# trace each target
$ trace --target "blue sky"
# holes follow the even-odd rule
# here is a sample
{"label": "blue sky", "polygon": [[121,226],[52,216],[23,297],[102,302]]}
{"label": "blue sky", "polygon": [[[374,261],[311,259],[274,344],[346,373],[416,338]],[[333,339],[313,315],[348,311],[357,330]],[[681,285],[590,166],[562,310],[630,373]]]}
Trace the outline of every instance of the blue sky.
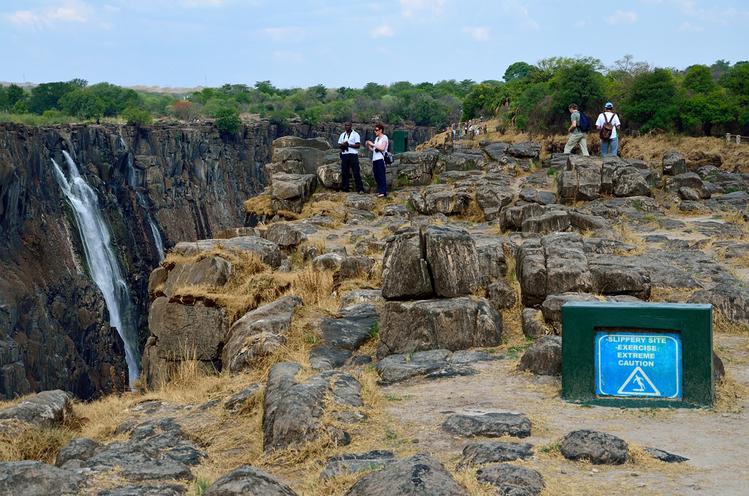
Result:
{"label": "blue sky", "polygon": [[608,66],[625,54],[657,66],[682,68],[695,63],[711,63],[717,59],[748,60],[749,1],[743,0],[621,0],[617,1],[465,0],[170,0],[3,0],[0,5],[0,81],[57,81],[80,77],[92,82],[107,81],[123,85],[148,85],[186,87],[270,80],[279,87],[305,87],[320,83],[330,87],[347,86],[360,87],[370,81],[385,83],[404,80],[416,82],[450,79],[501,79],[507,65],[520,60],[533,63],[545,57],[582,55],[598,57]]}

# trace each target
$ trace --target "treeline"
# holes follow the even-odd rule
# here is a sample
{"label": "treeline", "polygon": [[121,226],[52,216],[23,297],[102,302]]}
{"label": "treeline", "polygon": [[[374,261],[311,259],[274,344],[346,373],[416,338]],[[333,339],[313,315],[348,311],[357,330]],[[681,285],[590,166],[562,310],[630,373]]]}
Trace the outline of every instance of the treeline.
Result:
{"label": "treeline", "polygon": [[297,120],[308,123],[381,120],[391,125],[407,123],[438,127],[479,117],[499,117],[504,126],[535,132],[563,133],[568,119],[567,107],[572,101],[594,117],[606,101],[614,101],[625,128],[642,132],[660,131],[702,135],[717,135],[727,132],[749,134],[749,62],[729,63],[720,59],[710,66],[694,65],[683,70],[656,68],[627,56],[607,68],[595,58],[548,58],[533,64],[518,61],[507,68],[502,79],[481,82],[448,80],[435,83],[398,82],[387,85],[368,83],[362,88],[327,88],[321,85],[305,88],[281,89],[264,80],[251,85],[229,84],[184,95],[139,92],[107,83],[89,85],[85,80],[43,83],[28,90],[15,85],[0,88],[0,118],[7,120],[16,116],[38,117],[32,123],[84,121],[114,118],[141,125],[150,123],[153,117],[177,119],[188,122],[207,117],[214,119],[222,131],[233,133],[240,127],[242,114],[252,114],[278,122]]}
{"label": "treeline", "polygon": [[66,82],[53,82],[40,84],[27,91],[16,85],[0,88],[0,113],[40,115],[51,122],[66,116],[86,120],[114,117],[121,117],[132,123],[142,124],[150,122],[151,116],[170,117],[190,121],[204,117],[214,118],[225,131],[233,133],[240,124],[239,114],[255,114],[279,123],[296,119],[311,124],[322,122],[341,122],[351,119],[361,122],[380,120],[393,124],[409,122],[419,125],[441,127],[460,120],[464,98],[472,90],[476,83],[470,80],[414,84],[407,82],[398,82],[388,86],[370,82],[361,89],[343,87],[330,89],[320,85],[307,88],[279,89],[267,81],[257,82],[253,87],[243,84],[229,84],[216,88],[206,88],[188,95],[170,95],[138,92],[107,83],[89,85],[83,80],[77,79]]}
{"label": "treeline", "polygon": [[506,125],[533,132],[564,132],[569,119],[567,109],[569,103],[576,103],[594,118],[608,100],[614,102],[625,128],[642,132],[674,132],[695,135],[719,135],[726,132],[748,134],[749,130],[749,61],[738,62],[733,65],[721,59],[710,66],[693,65],[683,70],[655,68],[626,56],[609,68],[604,67],[600,60],[589,58],[555,58],[545,59],[534,65],[518,61],[507,68],[502,81],[487,81],[475,86],[463,101],[463,119],[469,119],[481,116],[498,116]]}

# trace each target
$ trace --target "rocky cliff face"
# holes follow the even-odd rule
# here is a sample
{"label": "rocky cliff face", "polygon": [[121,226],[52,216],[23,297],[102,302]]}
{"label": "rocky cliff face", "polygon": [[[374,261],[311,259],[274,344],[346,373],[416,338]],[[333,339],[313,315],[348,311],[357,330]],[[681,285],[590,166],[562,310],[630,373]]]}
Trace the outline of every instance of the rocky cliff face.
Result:
{"label": "rocky cliff face", "polygon": [[[142,348],[147,335],[147,276],[160,260],[158,237],[167,248],[178,242],[217,237],[223,229],[244,225],[242,202],[262,189],[266,183],[262,166],[271,159],[271,142],[281,135],[318,136],[337,141],[340,125],[322,125],[314,128],[299,124],[281,127],[264,121],[246,127],[235,137],[222,137],[212,125],[159,125],[142,129],[110,125],[34,128],[12,124],[0,124],[0,399],[38,390],[63,388],[85,398],[126,388],[127,378],[122,342],[109,324],[108,313],[100,292],[90,278],[76,223],[54,175],[51,158],[65,168],[62,152],[67,151],[76,162],[83,178],[95,190],[112,238],[111,243],[131,291]],[[413,145],[431,136],[430,129],[410,129],[408,138]],[[360,129],[364,140],[367,127]]]}

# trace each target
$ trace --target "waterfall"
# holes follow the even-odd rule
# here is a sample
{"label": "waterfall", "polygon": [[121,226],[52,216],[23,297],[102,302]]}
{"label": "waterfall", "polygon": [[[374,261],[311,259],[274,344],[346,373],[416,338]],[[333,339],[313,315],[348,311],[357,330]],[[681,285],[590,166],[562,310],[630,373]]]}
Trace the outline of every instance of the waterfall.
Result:
{"label": "waterfall", "polygon": [[[127,159],[128,169],[128,184],[133,191],[135,191],[137,201],[139,205],[143,210],[150,227],[155,246],[159,255],[159,262],[164,261],[165,253],[163,239],[156,223],[151,215],[147,200],[141,190],[140,179],[139,174],[133,164],[133,157],[132,153],[128,153]],[[127,150],[127,146],[121,136],[119,138],[122,148]]]}
{"label": "waterfall", "polygon": [[139,376],[138,353],[137,349],[138,335],[133,320],[133,311],[128,287],[124,279],[117,259],[111,247],[109,231],[100,211],[96,193],[79,174],[76,164],[67,152],[63,151],[69,170],[69,180],[56,161],[52,159],[58,183],[72,208],[79,232],[90,275],[102,293],[109,313],[111,326],[115,327],[124,344],[130,387]]}

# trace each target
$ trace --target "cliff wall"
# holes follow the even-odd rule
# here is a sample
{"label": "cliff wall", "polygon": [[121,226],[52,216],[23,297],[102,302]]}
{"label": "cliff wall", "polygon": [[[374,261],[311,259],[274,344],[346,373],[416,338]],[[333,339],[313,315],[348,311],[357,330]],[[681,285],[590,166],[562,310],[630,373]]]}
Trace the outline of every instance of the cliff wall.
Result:
{"label": "cliff wall", "polygon": [[[245,127],[234,137],[221,136],[213,125],[156,125],[147,128],[107,125],[81,125],[46,127],[0,124],[0,399],[33,391],[62,388],[84,398],[127,388],[127,375],[122,344],[110,325],[104,300],[88,274],[83,248],[71,210],[55,178],[52,158],[66,171],[62,151],[67,151],[75,161],[83,178],[95,190],[112,238],[111,243],[130,287],[142,349],[148,334],[146,318],[148,305],[147,276],[159,262],[158,236],[167,248],[179,242],[215,237],[221,230],[245,224],[242,202],[262,189],[266,183],[262,166],[270,161],[272,140],[284,135],[337,139],[342,126],[333,124],[313,127],[300,124],[281,126],[263,121]],[[409,129],[409,140],[413,145],[432,136],[429,128]],[[362,138],[372,133],[371,126],[361,126]]]}

